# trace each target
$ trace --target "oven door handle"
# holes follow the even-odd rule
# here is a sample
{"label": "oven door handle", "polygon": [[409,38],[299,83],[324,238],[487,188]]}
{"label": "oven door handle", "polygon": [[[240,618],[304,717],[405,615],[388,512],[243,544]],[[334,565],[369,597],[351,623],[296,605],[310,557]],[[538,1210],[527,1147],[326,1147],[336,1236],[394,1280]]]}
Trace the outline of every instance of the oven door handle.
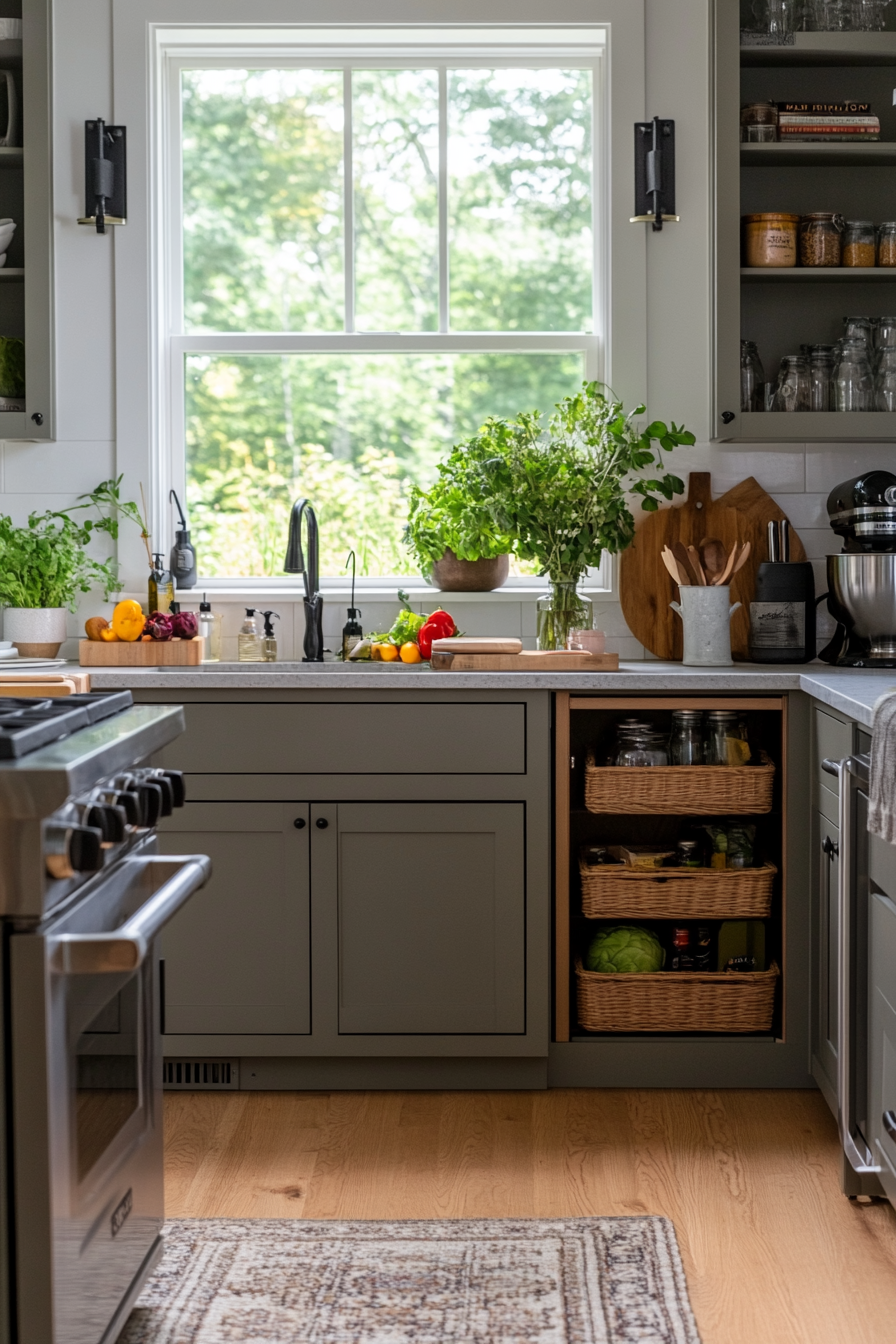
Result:
{"label": "oven door handle", "polygon": [[93,934],[63,934],[54,939],[53,969],[63,975],[115,973],[120,974],[135,971],[145,959],[155,937],[191,896],[205,884],[211,875],[211,860],[205,855],[175,856],[154,855],[126,860],[128,864],[171,866],[176,871],[125,924],[112,932]]}

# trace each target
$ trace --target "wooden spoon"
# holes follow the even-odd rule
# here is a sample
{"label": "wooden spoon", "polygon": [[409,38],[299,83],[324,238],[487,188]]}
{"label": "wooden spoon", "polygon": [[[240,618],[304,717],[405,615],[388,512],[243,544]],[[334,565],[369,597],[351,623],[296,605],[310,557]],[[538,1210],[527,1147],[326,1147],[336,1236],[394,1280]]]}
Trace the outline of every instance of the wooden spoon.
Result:
{"label": "wooden spoon", "polygon": [[740,543],[735,542],[733,546],[722,573],[712,580],[715,586],[723,586],[727,584],[731,576],[738,553]]}
{"label": "wooden spoon", "polygon": [[663,562],[674,582],[680,586],[689,586],[689,580],[682,577],[679,567],[671,550],[667,546],[663,548],[662,557]]}
{"label": "wooden spoon", "polygon": [[703,561],[703,565],[710,583],[715,583],[715,577],[723,572],[727,559],[727,555],[724,545],[718,538],[710,537],[701,542],[700,547]]}
{"label": "wooden spoon", "polygon": [[736,573],[742,568],[749,556],[751,551],[751,543],[748,541],[744,546],[734,566],[732,574]]}
{"label": "wooden spoon", "polygon": [[678,566],[680,574],[688,580],[688,586],[691,586],[689,559],[687,549],[681,541],[677,540],[672,543],[671,549]]}
{"label": "wooden spoon", "polygon": [[687,548],[687,553],[691,568],[700,586],[707,586],[707,581],[701,564],[699,555],[695,546],[689,545]]}

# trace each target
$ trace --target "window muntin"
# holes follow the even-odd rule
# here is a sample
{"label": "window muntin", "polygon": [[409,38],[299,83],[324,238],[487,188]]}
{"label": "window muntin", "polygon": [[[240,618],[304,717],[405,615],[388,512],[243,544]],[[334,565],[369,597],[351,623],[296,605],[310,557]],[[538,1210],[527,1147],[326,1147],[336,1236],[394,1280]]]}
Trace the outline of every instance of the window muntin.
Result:
{"label": "window muntin", "polygon": [[[183,452],[188,500],[202,541],[203,571],[209,577],[280,574],[287,507],[298,494],[318,495],[325,538],[322,573],[339,574],[347,542],[358,543],[363,573],[380,576],[407,572],[411,565],[399,542],[406,492],[412,482],[428,485],[445,450],[491,415],[537,408],[547,415],[557,400],[600,372],[593,226],[597,64],[569,61],[507,62],[345,62],[338,68],[181,64],[183,322],[172,338],[172,382],[181,386]],[[328,531],[340,556],[328,554]]]}

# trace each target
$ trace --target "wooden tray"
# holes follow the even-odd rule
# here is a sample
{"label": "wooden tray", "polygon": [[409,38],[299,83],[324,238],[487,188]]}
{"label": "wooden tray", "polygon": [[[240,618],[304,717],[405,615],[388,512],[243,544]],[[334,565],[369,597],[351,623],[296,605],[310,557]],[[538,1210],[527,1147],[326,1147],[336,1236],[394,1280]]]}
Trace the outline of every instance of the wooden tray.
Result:
{"label": "wooden tray", "polygon": [[777,868],[768,862],[758,868],[716,870],[712,869],[667,868],[652,872],[636,871],[623,865],[605,865],[591,866],[580,863],[583,914],[588,918],[691,919],[731,919],[764,918],[770,916],[773,884]]}
{"label": "wooden tray", "polygon": [[113,642],[81,640],[79,644],[79,657],[81,666],[136,667],[169,666],[197,666],[202,662],[204,651],[204,640],[201,635],[191,640]]}
{"label": "wooden tray", "polygon": [[433,652],[431,663],[433,670],[471,672],[480,671],[497,672],[520,671],[532,673],[548,671],[582,672],[597,671],[619,671],[619,654],[594,655],[581,651],[524,651],[517,654],[454,654]]}

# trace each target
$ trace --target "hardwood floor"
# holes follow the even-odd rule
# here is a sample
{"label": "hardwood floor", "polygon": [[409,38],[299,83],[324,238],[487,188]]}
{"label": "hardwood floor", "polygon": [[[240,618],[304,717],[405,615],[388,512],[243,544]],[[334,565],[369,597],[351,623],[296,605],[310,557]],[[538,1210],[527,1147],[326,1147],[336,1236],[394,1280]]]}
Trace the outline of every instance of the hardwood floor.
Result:
{"label": "hardwood floor", "polygon": [[705,1344],[881,1344],[896,1339],[896,1215],[887,1203],[855,1204],[838,1192],[836,1127],[820,1095],[812,1092],[558,1091],[534,1093],[166,1093],[167,1211],[170,1217],[436,1218],[664,1213],[676,1226],[695,1312]]}

